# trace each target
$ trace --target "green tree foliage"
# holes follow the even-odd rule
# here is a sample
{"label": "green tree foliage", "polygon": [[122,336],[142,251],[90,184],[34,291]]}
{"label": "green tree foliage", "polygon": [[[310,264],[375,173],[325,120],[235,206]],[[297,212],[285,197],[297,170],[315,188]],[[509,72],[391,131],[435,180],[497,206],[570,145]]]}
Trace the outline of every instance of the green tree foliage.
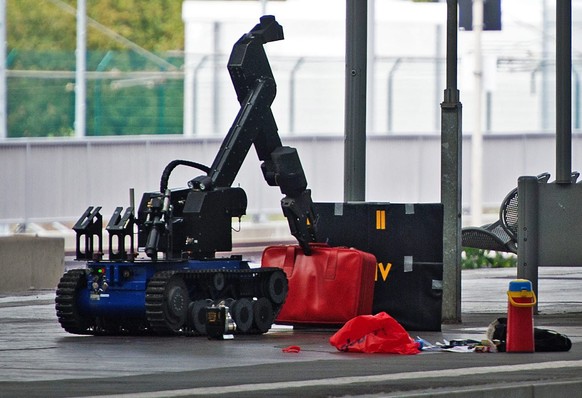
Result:
{"label": "green tree foliage", "polygon": [[[115,31],[135,43],[153,52],[183,49],[184,37],[184,28],[181,16],[182,1],[170,0],[88,0],[88,14],[97,21],[108,27],[115,27]],[[98,50],[103,45],[99,33],[92,31],[90,38],[91,42]]]}
{"label": "green tree foliage", "polygon": [[[183,49],[184,35],[184,27],[181,16],[181,1],[173,0],[86,0],[87,16],[131,41],[152,52]],[[7,0],[7,33],[9,49],[30,50],[57,50],[74,51],[76,42],[76,18],[74,11],[76,0]],[[89,25],[87,33],[88,50],[117,50],[126,49],[123,45],[113,40],[107,34]],[[73,12],[66,11],[73,7]]]}
{"label": "green tree foliage", "polygon": [[[172,51],[183,49],[184,28],[181,16],[181,0],[86,0],[87,16],[103,27],[88,23],[87,32],[87,70],[93,71],[160,71],[160,65],[133,51],[120,41],[112,37],[113,32],[168,61],[180,69],[184,59],[169,55]],[[87,86],[87,135],[168,134],[182,133],[183,81],[158,79],[127,87],[118,84],[115,79],[89,79]],[[74,71],[76,40],[76,0],[7,0],[7,13],[8,69],[21,71]],[[25,77],[16,76],[8,78],[8,137],[67,136],[72,134],[74,122],[74,76],[57,78],[50,73],[37,74],[30,73]],[[117,78],[126,82],[132,79]]]}
{"label": "green tree foliage", "polygon": [[17,49],[25,50],[30,49],[41,51],[58,49],[75,50],[75,16],[67,14],[47,1],[43,0],[7,0],[6,12],[7,16],[7,34],[8,50]]}

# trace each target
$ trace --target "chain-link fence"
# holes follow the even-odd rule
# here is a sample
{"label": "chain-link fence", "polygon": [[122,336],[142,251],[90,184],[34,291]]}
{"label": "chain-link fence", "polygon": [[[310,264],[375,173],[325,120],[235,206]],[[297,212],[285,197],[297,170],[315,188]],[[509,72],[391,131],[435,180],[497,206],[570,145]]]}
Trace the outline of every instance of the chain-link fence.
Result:
{"label": "chain-link fence", "polygon": [[[111,135],[166,134],[180,134],[182,130],[183,98],[183,75],[180,69],[183,63],[183,54],[164,57],[169,67],[163,68],[132,52],[89,52],[87,61],[86,136]],[[19,137],[73,136],[75,111],[75,53],[47,53],[14,51],[8,55],[8,137]]]}
{"label": "chain-link fence", "polygon": [[[156,63],[132,52],[89,52],[87,65],[86,136],[183,134],[184,96],[184,58],[182,53],[163,56],[163,62]],[[47,53],[12,51],[8,58],[8,137],[74,136],[75,98],[75,53]],[[445,63],[444,59],[432,57],[377,57],[369,73],[373,74],[373,87],[369,88],[368,111],[368,133],[373,134],[416,133],[438,133],[440,129],[440,104],[443,95]],[[272,106],[281,135],[308,134],[341,134],[343,126],[345,67],[342,57],[274,57],[270,60],[278,86],[278,94]],[[555,123],[546,123],[554,118],[555,97],[553,89],[543,91],[542,86],[553,88],[555,79],[553,61],[505,56],[496,58],[494,66],[496,86],[486,93],[483,128],[487,132],[519,132],[552,130]],[[224,136],[239,109],[226,66],[227,56],[201,56],[194,66],[194,102],[185,110],[194,116],[193,134],[201,136]],[[467,59],[459,59],[461,99],[463,105],[464,131],[471,133],[474,108],[471,81],[463,77],[470,66]],[[581,94],[579,72],[582,68],[582,60],[573,59],[573,128],[581,129]]]}

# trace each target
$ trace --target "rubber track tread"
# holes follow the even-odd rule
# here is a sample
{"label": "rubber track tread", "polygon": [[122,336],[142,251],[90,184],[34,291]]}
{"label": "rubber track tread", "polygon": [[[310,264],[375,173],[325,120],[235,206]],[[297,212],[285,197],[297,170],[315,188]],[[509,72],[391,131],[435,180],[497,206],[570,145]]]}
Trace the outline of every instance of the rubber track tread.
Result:
{"label": "rubber track tread", "polygon": [[171,334],[176,333],[168,325],[165,319],[163,308],[164,304],[164,294],[167,283],[173,275],[175,275],[177,271],[163,271],[155,274],[147,285],[145,302],[146,316],[150,329],[154,332],[160,334]]}
{"label": "rubber track tread", "polygon": [[[146,291],[145,305],[147,322],[151,331],[157,334],[166,335],[197,335],[190,328],[185,325],[181,330],[175,330],[167,323],[164,312],[164,301],[166,285],[172,277],[177,276],[181,277],[184,281],[189,290],[193,289],[196,279],[209,276],[218,273],[223,273],[226,277],[226,286],[224,290],[228,290],[228,285],[235,280],[239,280],[244,276],[248,275],[253,276],[252,286],[254,291],[252,295],[258,294],[261,290],[258,284],[262,283],[263,279],[256,276],[265,276],[276,271],[276,268],[257,268],[255,269],[224,269],[218,270],[214,269],[202,270],[182,270],[162,271],[155,274],[148,284]],[[278,315],[283,303],[279,304],[272,303],[273,306],[274,318]],[[254,334],[261,333],[255,327],[245,334]],[[207,297],[205,298],[215,299],[215,297]],[[236,299],[241,297],[230,297]]]}
{"label": "rubber track tread", "polygon": [[89,327],[89,320],[79,315],[76,302],[79,291],[83,288],[83,284],[86,279],[86,271],[83,269],[71,270],[64,274],[59,283],[57,288],[55,302],[56,311],[59,322],[65,331],[74,334],[94,334]]}

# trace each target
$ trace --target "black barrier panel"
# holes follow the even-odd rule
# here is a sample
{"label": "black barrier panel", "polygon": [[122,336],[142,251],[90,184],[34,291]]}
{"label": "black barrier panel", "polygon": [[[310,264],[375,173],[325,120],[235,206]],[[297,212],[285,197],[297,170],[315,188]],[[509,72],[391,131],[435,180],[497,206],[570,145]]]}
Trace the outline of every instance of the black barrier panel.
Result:
{"label": "black barrier panel", "polygon": [[334,246],[349,246],[374,254],[377,259],[373,308],[373,313],[384,311],[393,317],[408,330],[440,331],[442,311],[443,233],[443,206],[439,204],[413,204],[363,203],[315,203],[320,218],[318,224],[318,240]]}

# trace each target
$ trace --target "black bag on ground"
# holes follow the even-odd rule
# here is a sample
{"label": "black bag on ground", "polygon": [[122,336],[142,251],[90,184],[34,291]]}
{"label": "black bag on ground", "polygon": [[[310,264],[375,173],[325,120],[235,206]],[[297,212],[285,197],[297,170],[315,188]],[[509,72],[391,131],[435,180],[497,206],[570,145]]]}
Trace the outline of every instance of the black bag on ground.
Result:
{"label": "black bag on ground", "polygon": [[[535,352],[565,352],[571,350],[572,343],[570,339],[565,335],[552,330],[539,328],[534,328],[534,338]],[[500,344],[497,351],[506,352],[506,342],[507,322],[507,318],[499,318],[490,324],[487,333],[488,338],[491,340],[499,340]]]}

